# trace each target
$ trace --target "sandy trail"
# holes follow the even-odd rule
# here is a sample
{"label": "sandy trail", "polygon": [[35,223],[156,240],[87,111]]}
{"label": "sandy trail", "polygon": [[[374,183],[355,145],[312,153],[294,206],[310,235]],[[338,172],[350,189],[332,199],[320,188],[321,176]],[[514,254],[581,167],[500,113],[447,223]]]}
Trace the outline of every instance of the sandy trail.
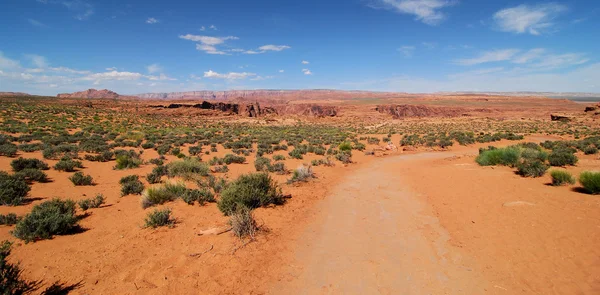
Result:
{"label": "sandy trail", "polygon": [[332,194],[321,203],[317,216],[303,236],[297,251],[296,264],[289,267],[290,281],[280,283],[271,292],[281,294],[468,294],[479,294],[492,291],[488,282],[479,275],[469,263],[470,259],[460,255],[458,249],[447,243],[449,236],[428,207],[404,183],[396,165],[401,161],[450,157],[450,153],[425,153],[413,155],[406,155],[376,160],[361,166],[334,189]]}

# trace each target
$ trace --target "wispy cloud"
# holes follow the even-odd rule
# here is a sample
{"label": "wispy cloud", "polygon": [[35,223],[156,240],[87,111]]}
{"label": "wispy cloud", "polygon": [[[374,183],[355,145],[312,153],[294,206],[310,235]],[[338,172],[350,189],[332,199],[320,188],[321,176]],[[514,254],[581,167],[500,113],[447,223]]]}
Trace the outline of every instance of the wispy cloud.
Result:
{"label": "wispy cloud", "polygon": [[18,68],[20,67],[20,63],[17,61],[9,58],[5,56],[4,55],[2,51],[0,51],[0,69],[7,70]]}
{"label": "wispy cloud", "polygon": [[153,24],[160,23],[158,22],[160,21],[155,18],[151,17],[147,19],[146,22],[148,24]]}
{"label": "wispy cloud", "polygon": [[523,54],[518,56],[512,60],[513,63],[522,64],[527,63],[533,60],[535,60],[541,57],[546,51],[544,48],[536,48],[528,51]]}
{"label": "wispy cloud", "polygon": [[26,54],[25,56],[35,67],[40,68],[44,68],[48,67],[48,63],[45,57],[39,55],[33,54]]}
{"label": "wispy cloud", "polygon": [[227,53],[223,51],[218,49],[216,46],[224,43],[228,40],[237,40],[240,38],[233,36],[217,37],[198,35],[186,34],[188,35],[180,35],[179,38],[192,41],[199,42],[196,46],[197,50],[203,51],[208,54],[221,55],[226,55]]}
{"label": "wispy cloud", "polygon": [[75,14],[74,18],[78,20],[86,20],[95,13],[94,6],[90,3],[86,1],[82,0],[37,0],[38,3],[49,4],[57,4],[61,5],[65,7],[70,11]]}
{"label": "wispy cloud", "polygon": [[313,73],[308,69],[302,69],[303,74],[306,75],[312,75]]}
{"label": "wispy cloud", "polygon": [[305,64],[309,64],[309,61],[304,60],[300,63]]}
{"label": "wispy cloud", "polygon": [[264,51],[281,51],[286,49],[290,49],[291,47],[287,45],[265,45],[260,47],[259,46],[259,50]]}
{"label": "wispy cloud", "polygon": [[415,48],[414,46],[402,46],[397,50],[400,52],[404,55],[404,57],[408,58],[412,57],[414,52]]}
{"label": "wispy cloud", "polygon": [[210,70],[206,72],[205,71],[203,77],[208,78],[223,79],[228,80],[232,80],[245,79],[249,77],[253,77],[258,76],[254,73],[242,72],[231,72],[223,74],[215,72],[211,70]]}
{"label": "wispy cloud", "polygon": [[157,73],[162,71],[162,67],[160,67],[160,65],[155,63],[155,64],[148,65],[146,68],[149,74],[150,73]]}
{"label": "wispy cloud", "polygon": [[486,63],[504,61],[510,60],[521,50],[515,49],[505,49],[501,50],[496,50],[484,52],[477,56],[472,58],[462,59],[455,60],[455,64],[462,65],[468,66]]}
{"label": "wispy cloud", "polygon": [[28,18],[27,20],[31,25],[42,28],[48,27],[45,24],[39,21],[34,19]]}
{"label": "wispy cloud", "polygon": [[447,17],[441,10],[444,8],[457,4],[457,1],[445,0],[374,0],[369,6],[373,8],[380,8],[392,10],[404,14],[410,14],[415,16],[415,19],[429,25],[436,25],[444,21]]}
{"label": "wispy cloud", "polygon": [[499,30],[507,32],[511,32],[520,34],[527,33],[534,35],[540,35],[555,26],[554,20],[559,14],[567,10],[566,6],[554,3],[549,3],[533,6],[527,5],[525,4],[510,8],[507,8],[499,11],[494,14],[493,18]]}

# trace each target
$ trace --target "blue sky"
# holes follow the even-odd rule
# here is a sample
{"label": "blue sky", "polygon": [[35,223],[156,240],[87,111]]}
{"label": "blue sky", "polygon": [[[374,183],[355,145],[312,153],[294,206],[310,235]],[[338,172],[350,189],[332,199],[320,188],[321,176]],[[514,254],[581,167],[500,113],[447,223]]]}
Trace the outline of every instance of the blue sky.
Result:
{"label": "blue sky", "polygon": [[101,0],[3,0],[0,4],[0,91],[17,91],[51,95],[90,88],[109,89],[125,94],[201,90],[254,89],[301,89],[320,88],[412,92],[463,91],[511,91],[600,92],[600,0],[541,1],[421,0],[344,0],[264,1],[228,0],[213,1]]}

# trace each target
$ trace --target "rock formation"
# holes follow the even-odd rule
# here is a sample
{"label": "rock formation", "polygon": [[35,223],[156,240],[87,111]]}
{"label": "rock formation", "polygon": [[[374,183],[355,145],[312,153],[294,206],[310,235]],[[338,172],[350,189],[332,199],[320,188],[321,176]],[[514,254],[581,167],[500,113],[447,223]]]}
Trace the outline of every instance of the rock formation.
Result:
{"label": "rock formation", "polygon": [[84,91],[71,93],[64,93],[56,95],[59,98],[77,98],[100,99],[114,99],[121,98],[121,96],[115,92],[111,91],[107,89],[99,90],[93,89],[89,89]]}

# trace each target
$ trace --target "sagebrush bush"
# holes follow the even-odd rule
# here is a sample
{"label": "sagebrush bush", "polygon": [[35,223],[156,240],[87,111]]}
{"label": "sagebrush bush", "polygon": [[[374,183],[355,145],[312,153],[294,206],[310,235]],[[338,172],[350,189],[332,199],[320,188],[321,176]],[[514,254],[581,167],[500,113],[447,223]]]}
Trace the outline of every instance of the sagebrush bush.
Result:
{"label": "sagebrush bush", "polygon": [[16,156],[18,148],[17,147],[17,146],[11,143],[6,143],[8,144],[1,144],[0,147],[0,155],[3,156],[12,157]]}
{"label": "sagebrush bush", "polygon": [[71,200],[64,201],[59,199],[53,199],[34,206],[31,212],[23,217],[17,224],[12,234],[16,237],[27,242],[35,241],[41,239],[49,239],[55,235],[68,234],[78,226],[78,219],[75,214],[75,203]]}
{"label": "sagebrush bush", "polygon": [[252,209],[273,204],[283,204],[284,200],[278,187],[273,179],[267,173],[252,173],[250,174],[242,175],[237,179],[226,186],[222,192],[221,197],[218,203],[218,208],[226,215],[230,215],[241,206]]}
{"label": "sagebrush bush", "polygon": [[20,219],[15,213],[9,213],[5,215],[1,214],[0,215],[0,225],[13,225],[17,223]]}
{"label": "sagebrush bush", "polygon": [[338,146],[338,148],[339,150],[343,152],[348,152],[352,150],[352,143],[347,141],[343,142]]}
{"label": "sagebrush bush", "polygon": [[128,154],[126,155],[120,155],[116,157],[116,164],[114,168],[116,170],[120,170],[137,168],[144,162],[138,157],[136,157]]}
{"label": "sagebrush bush", "polygon": [[575,184],[575,179],[569,172],[561,170],[553,170],[552,172],[551,170],[552,185],[555,186],[559,186],[569,184]]}
{"label": "sagebrush bush", "polygon": [[21,171],[25,169],[31,169],[48,170],[49,168],[48,164],[38,159],[30,158],[32,159],[19,158],[12,161],[11,164],[13,171],[17,172]]}
{"label": "sagebrush bush", "polygon": [[268,171],[268,168],[271,164],[271,160],[267,158],[263,157],[257,157],[254,163],[255,169],[255,170],[259,172],[264,171]]}
{"label": "sagebrush bush", "polygon": [[524,148],[521,152],[521,158],[525,160],[536,160],[544,162],[548,159],[548,154],[547,152],[540,149],[528,148]]}
{"label": "sagebrush bush", "polygon": [[583,149],[584,154],[587,155],[597,154],[598,152],[598,148],[594,146],[588,146]]}
{"label": "sagebrush bush", "polygon": [[562,167],[569,165],[574,166],[578,161],[578,159],[575,154],[574,154],[567,150],[561,149],[560,150],[556,150],[552,151],[550,155],[548,156],[548,160],[551,166],[555,166]]}
{"label": "sagebrush bush", "polygon": [[11,248],[12,244],[8,241],[3,241],[0,245],[0,294],[7,295],[11,295],[30,294],[39,289],[41,282],[39,281],[29,281],[23,278],[23,271],[18,263],[14,264],[10,263],[7,259],[11,252]]}
{"label": "sagebrush bush", "polygon": [[506,148],[499,148],[491,150],[486,150],[481,152],[475,160],[479,165],[484,166],[504,165],[506,166],[513,167],[517,165],[521,156],[521,149],[514,147],[508,147]]}
{"label": "sagebrush bush", "polygon": [[341,151],[335,155],[335,158],[339,161],[345,164],[349,164],[352,163],[352,156],[351,152],[343,152]]}
{"label": "sagebrush bush", "polygon": [[93,185],[93,180],[92,176],[83,174],[82,172],[77,172],[72,175],[69,179],[75,186],[89,186]]}
{"label": "sagebrush bush", "polygon": [[121,178],[119,182],[121,186],[121,196],[130,195],[137,195],[141,194],[144,189],[144,185],[140,180],[138,175],[131,175]]}
{"label": "sagebrush bush", "polygon": [[315,178],[315,176],[312,170],[311,166],[302,165],[295,169],[292,176],[287,182],[289,183],[302,182],[306,182],[310,179]]}
{"label": "sagebrush bush", "polygon": [[160,165],[155,167],[154,167],[151,173],[147,174],[146,178],[149,183],[152,184],[160,183],[161,181],[162,176],[164,176],[168,174],[167,167],[165,166]]}
{"label": "sagebrush bush", "polygon": [[176,200],[178,198],[183,196],[187,190],[185,184],[176,182],[168,182],[163,185],[157,185],[146,188],[142,193],[142,207],[146,208],[157,205]]}
{"label": "sagebrush bush", "polygon": [[226,154],[223,160],[225,164],[229,165],[233,163],[236,163],[241,164],[245,163],[246,159],[244,156],[239,156],[232,154]]}
{"label": "sagebrush bush", "polygon": [[286,157],[282,155],[274,155],[273,158],[274,161],[282,161],[286,159]]}
{"label": "sagebrush bush", "polygon": [[543,176],[549,168],[549,166],[538,160],[526,160],[521,163],[517,165],[517,173],[522,176],[527,177],[534,177],[534,178]]}
{"label": "sagebrush bush", "polygon": [[195,179],[199,176],[208,176],[210,172],[210,169],[206,163],[201,162],[196,158],[189,158],[184,160],[172,162],[167,165],[167,172],[169,177],[181,177],[186,180],[190,180]]}
{"label": "sagebrush bush", "polygon": [[145,220],[145,227],[148,228],[148,227],[155,228],[165,226],[171,227],[175,224],[175,220],[172,216],[172,211],[168,207],[164,209],[156,209],[148,214]]}
{"label": "sagebrush bush", "polygon": [[591,194],[600,194],[600,172],[596,172],[587,171],[580,173],[579,181],[580,183],[587,192]]}
{"label": "sagebrush bush", "polygon": [[81,209],[85,211],[91,208],[98,208],[105,203],[105,199],[103,195],[101,194],[97,194],[95,198],[91,199],[84,199],[79,201],[78,204]]}
{"label": "sagebrush bush", "polygon": [[70,159],[72,158],[65,157],[55,164],[54,169],[60,171],[69,172],[73,172],[77,169],[74,168],[83,168],[83,165],[81,161]]}
{"label": "sagebrush bush", "polygon": [[232,214],[231,214],[229,223],[230,223],[234,235],[241,239],[245,237],[249,237],[253,240],[258,229],[257,223],[253,216],[252,211],[247,208],[242,206],[238,209]]}
{"label": "sagebrush bush", "polygon": [[46,173],[40,170],[32,168],[27,168],[15,173],[15,176],[20,177],[29,182],[37,181],[38,182],[47,182],[49,181],[48,177]]}
{"label": "sagebrush bush", "polygon": [[0,205],[16,206],[22,204],[25,198],[31,189],[31,188],[24,178],[19,176],[11,175],[3,171],[0,171]]}
{"label": "sagebrush bush", "polygon": [[214,202],[216,201],[214,195],[210,190],[206,189],[187,189],[183,195],[181,197],[184,202],[191,205],[195,203],[196,201],[202,206],[207,202]]}

